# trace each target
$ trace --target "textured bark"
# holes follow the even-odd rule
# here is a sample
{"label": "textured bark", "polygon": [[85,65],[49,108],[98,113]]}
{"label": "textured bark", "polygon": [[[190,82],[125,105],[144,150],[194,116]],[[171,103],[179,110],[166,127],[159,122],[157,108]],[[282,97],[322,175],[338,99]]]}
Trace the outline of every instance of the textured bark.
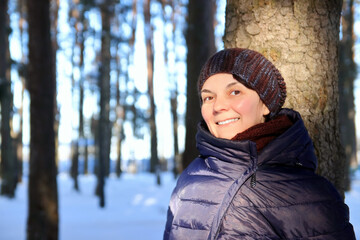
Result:
{"label": "textured bark", "polygon": [[50,20],[49,16],[50,0],[45,1],[40,1],[35,4],[31,0],[27,0],[29,35],[29,47],[28,86],[30,94],[30,160],[28,198],[27,239],[58,239],[58,198],[56,177],[57,171],[55,160],[54,106],[55,94],[55,81],[53,71],[53,53],[50,35]]}
{"label": "textured bark", "polygon": [[13,140],[11,136],[11,114],[13,106],[13,98],[11,90],[10,69],[10,62],[9,45],[8,36],[10,32],[9,21],[7,11],[8,0],[0,2],[0,91],[1,113],[1,177],[2,177],[0,194],[11,198],[15,196],[15,191],[17,183],[17,162],[15,153]]}
{"label": "textured bark", "polygon": [[354,82],[356,78],[356,64],[354,60],[354,54],[353,50],[355,39],[353,28],[354,24],[354,6],[353,0],[344,1],[343,7],[342,28],[342,40],[340,41],[339,52],[339,98],[340,106],[339,113],[341,142],[344,148],[346,157],[345,174],[345,189],[350,191],[350,178],[349,173],[350,167],[355,168],[357,167],[356,142],[355,117],[354,90]]}
{"label": "textured bark", "polygon": [[201,114],[199,106],[199,97],[197,91],[197,80],[202,66],[205,62],[216,50],[215,46],[214,27],[213,25],[214,21],[214,6],[213,1],[205,0],[189,0],[188,7],[188,24],[186,34],[186,42],[188,51],[187,56],[187,85],[186,122],[185,150],[182,157],[182,169],[186,168],[190,163],[198,154],[195,137],[197,130],[197,124],[201,118]]}
{"label": "textured bark", "polygon": [[338,112],[338,52],[341,0],[327,0],[323,1],[307,0],[302,1],[288,0],[279,1],[271,0],[228,0],[226,10],[226,27],[224,39],[225,48],[234,47],[241,47],[253,49],[262,53],[279,68],[287,84],[288,96],[284,107],[293,108],[301,113],[311,136],[313,140],[319,164],[318,173],[324,176],[334,183],[337,189],[342,193],[344,192],[344,158],[340,146]]}

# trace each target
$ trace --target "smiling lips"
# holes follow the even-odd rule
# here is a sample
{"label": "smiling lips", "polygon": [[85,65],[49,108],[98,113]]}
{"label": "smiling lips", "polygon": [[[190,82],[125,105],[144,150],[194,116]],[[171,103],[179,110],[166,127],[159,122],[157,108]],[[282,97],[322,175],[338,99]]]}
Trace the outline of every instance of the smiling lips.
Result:
{"label": "smiling lips", "polygon": [[224,121],[220,121],[215,124],[219,125],[222,125],[237,121],[238,120],[241,118],[235,118],[233,119],[229,119]]}

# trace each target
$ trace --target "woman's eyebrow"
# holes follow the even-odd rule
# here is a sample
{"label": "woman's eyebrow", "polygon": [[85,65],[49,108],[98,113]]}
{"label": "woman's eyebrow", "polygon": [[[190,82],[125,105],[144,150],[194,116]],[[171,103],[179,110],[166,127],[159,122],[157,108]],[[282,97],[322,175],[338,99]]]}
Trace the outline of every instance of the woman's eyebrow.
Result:
{"label": "woman's eyebrow", "polygon": [[213,92],[207,89],[203,89],[202,88],[201,93],[211,93]]}
{"label": "woman's eyebrow", "polygon": [[237,81],[235,81],[230,83],[225,87],[228,88],[229,88],[233,86],[238,84],[240,82]]}

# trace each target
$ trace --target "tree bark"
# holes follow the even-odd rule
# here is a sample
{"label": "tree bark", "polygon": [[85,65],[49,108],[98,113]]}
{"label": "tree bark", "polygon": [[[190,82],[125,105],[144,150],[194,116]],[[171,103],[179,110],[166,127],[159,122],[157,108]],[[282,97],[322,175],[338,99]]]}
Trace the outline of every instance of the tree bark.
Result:
{"label": "tree bark", "polygon": [[199,106],[199,98],[197,90],[197,80],[201,69],[203,65],[210,56],[215,53],[216,49],[215,47],[214,26],[213,27],[214,19],[214,6],[213,1],[205,0],[189,0],[188,7],[188,24],[186,32],[186,42],[188,51],[187,56],[187,92],[186,115],[186,125],[185,148],[182,160],[182,167],[184,170],[198,154],[195,137],[197,130],[197,125],[201,118],[201,112]]}
{"label": "tree bark", "polygon": [[320,1],[306,0],[302,1],[288,0],[283,1],[233,0],[228,0],[226,8],[226,27],[224,39],[225,48],[234,47],[240,47],[253,49],[262,53],[278,67],[286,82],[288,94],[285,107],[293,108],[301,113],[307,128],[313,140],[319,165],[318,173],[331,181],[342,194],[344,193],[344,157],[340,146],[338,112],[338,57],[339,27],[341,7],[341,0],[330,0]]}
{"label": "tree bark", "polygon": [[50,19],[49,14],[50,4],[50,0],[39,1],[36,5],[32,0],[27,0],[29,35],[29,56],[28,79],[29,83],[28,87],[30,94],[30,163],[28,195],[27,239],[58,239],[58,199],[56,175],[57,171],[55,160],[55,145],[54,118],[55,82],[53,71],[53,53],[50,32]]}

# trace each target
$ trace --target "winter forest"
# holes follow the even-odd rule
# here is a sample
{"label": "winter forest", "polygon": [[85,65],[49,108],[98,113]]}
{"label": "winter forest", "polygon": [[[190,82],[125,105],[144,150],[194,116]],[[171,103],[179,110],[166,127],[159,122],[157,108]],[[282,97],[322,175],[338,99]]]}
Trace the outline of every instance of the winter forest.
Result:
{"label": "winter forest", "polygon": [[[282,72],[289,90],[285,106],[300,111],[313,141],[318,161],[318,173],[330,180],[344,197],[350,196],[360,200],[360,193],[350,195],[355,183],[359,187],[358,159],[360,128],[354,127],[359,120],[359,91],[357,51],[359,28],[359,2],[352,0],[299,1],[289,0],[273,1],[267,0],[52,0],[32,1],[28,0],[1,0],[0,5],[0,122],[1,127],[0,178],[0,239],[100,239],[160,239],[166,218],[166,208],[177,177],[197,155],[195,138],[197,122],[201,119],[197,89],[197,78],[203,63],[218,50],[235,46],[257,50],[272,61]],[[122,225],[123,230],[109,231],[109,225]],[[99,219],[82,228],[75,224]],[[360,209],[358,205],[349,211],[358,216]],[[80,215],[75,206],[84,209]],[[354,224],[357,234],[359,225]]]}

